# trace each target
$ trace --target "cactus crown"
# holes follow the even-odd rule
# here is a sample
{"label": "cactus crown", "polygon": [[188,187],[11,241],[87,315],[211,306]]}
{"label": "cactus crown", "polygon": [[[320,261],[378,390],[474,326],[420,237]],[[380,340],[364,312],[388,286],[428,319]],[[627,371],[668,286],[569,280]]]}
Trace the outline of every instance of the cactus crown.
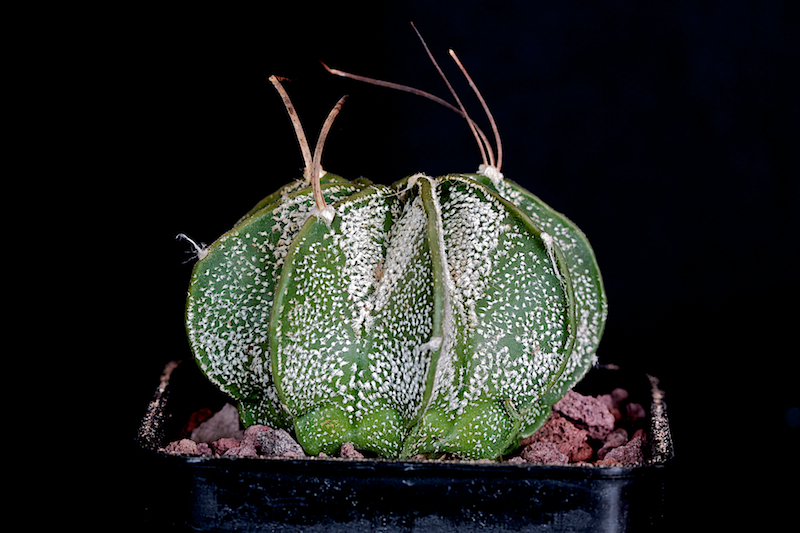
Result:
{"label": "cactus crown", "polygon": [[[432,177],[419,173],[385,187],[362,179],[352,181],[321,171],[320,159],[325,138],[346,97],[338,101],[325,121],[313,156],[289,97],[276,76],[271,78],[292,120],[305,162],[304,178],[286,185],[256,204],[233,228],[205,250],[193,270],[186,310],[187,334],[197,361],[210,380],[237,401],[244,425],[258,423],[291,429],[309,454],[333,453],[346,441],[389,458],[448,452],[467,458],[494,458],[514,447],[543,424],[552,407],[593,365],[606,317],[606,297],[594,255],[583,233],[562,215],[500,173],[503,151],[494,118],[453,51],[449,52],[482,103],[493,128],[497,153],[468,114],[447,81],[459,107],[438,100],[464,116],[480,147],[483,161],[478,173]],[[407,86],[376,82],[436,99]],[[336,75],[377,82],[330,69]]]}

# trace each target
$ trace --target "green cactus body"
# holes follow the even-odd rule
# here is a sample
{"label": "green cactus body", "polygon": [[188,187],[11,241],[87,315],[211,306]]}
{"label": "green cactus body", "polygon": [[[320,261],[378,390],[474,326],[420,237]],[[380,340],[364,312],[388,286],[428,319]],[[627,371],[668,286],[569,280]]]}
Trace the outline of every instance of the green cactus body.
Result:
{"label": "green cactus body", "polygon": [[[287,197],[292,193],[305,189],[310,193],[311,189],[310,184],[301,178],[293,181],[267,196],[260,201],[243,216],[237,223],[237,225],[242,223],[248,218],[266,207],[276,204],[281,200]],[[361,185],[360,180],[355,180],[351,182],[340,176],[326,172],[320,179],[320,185],[325,185],[334,183],[343,184],[352,184]]]}
{"label": "green cactus body", "polygon": [[572,284],[562,255],[550,236],[540,230],[518,208],[467,176],[451,175],[437,179],[435,192],[439,211],[439,240],[447,267],[445,271],[445,333],[430,405],[405,442],[404,456],[448,452],[467,458],[494,458],[517,443],[521,429],[540,416],[542,398],[560,375],[572,350],[576,325]]}
{"label": "green cactus body", "polygon": [[[562,375],[546,395],[545,404],[552,405],[565,395],[597,361],[596,353],[605,327],[607,312],[607,299],[602,278],[593,249],[584,233],[564,215],[554,210],[539,198],[518,184],[505,178],[493,167],[482,167],[479,173],[468,176],[485,185],[516,205],[539,227],[551,235],[563,253],[573,285],[578,321],[575,346]],[[541,421],[530,425],[521,433],[523,437],[531,436],[541,425]]]}
{"label": "green cactus body", "polygon": [[[314,157],[306,156],[306,180],[290,183],[262,200],[227,233],[201,253],[192,275],[186,310],[186,329],[197,363],[212,382],[238,402],[242,422],[291,429],[308,454],[333,453],[346,442],[388,458],[447,453],[470,459],[497,458],[542,426],[553,406],[593,365],[607,315],[606,297],[595,256],[584,234],[569,220],[517,184],[504,179],[491,157],[476,174],[455,174],[434,178],[418,174],[384,187],[362,178],[352,181],[319,171],[320,141]],[[293,118],[297,116],[276,78],[272,78]],[[329,115],[321,139],[344,100]]]}
{"label": "green cactus body", "polygon": [[[292,240],[310,214],[314,205],[310,187],[291,192],[285,188],[276,195],[272,204],[251,213],[207,249],[194,267],[187,301],[186,324],[190,344],[199,365],[210,381],[239,402],[240,414],[247,425],[256,421],[283,427],[289,424],[274,388],[269,355],[268,327],[274,295],[274,287]],[[331,201],[348,196],[363,187],[348,182],[342,183],[340,178],[322,187],[324,195]]]}
{"label": "green cactus body", "polygon": [[418,197],[403,205],[393,190],[380,186],[369,188],[335,204],[336,216],[330,224],[318,219],[308,219],[292,247],[278,287],[270,333],[277,388],[282,401],[294,419],[297,438],[309,453],[334,453],[344,442],[353,442],[357,447],[391,457],[399,456],[407,428],[416,421],[432,384],[431,365],[435,363],[441,338],[441,315],[435,312],[441,305],[441,283],[436,283],[437,272],[428,230],[431,212]]}

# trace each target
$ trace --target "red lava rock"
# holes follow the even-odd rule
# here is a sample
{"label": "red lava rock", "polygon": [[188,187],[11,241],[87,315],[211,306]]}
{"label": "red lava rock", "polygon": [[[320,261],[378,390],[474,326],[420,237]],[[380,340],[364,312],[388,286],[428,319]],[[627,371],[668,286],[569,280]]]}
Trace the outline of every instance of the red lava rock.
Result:
{"label": "red lava rock", "polygon": [[[507,459],[507,463],[585,464],[596,456],[596,465],[624,466],[644,463],[644,443],[647,435],[643,429],[637,429],[629,440],[627,431],[642,424],[631,424],[648,417],[645,408],[639,403],[625,403],[628,399],[628,390],[617,388],[610,393],[592,397],[571,391],[553,407],[553,412],[543,427],[532,436],[522,440],[520,454]],[[264,425],[255,425],[243,430],[240,425],[238,411],[234,405],[226,404],[221,411],[215,413],[205,408],[194,413],[184,427],[181,436],[191,435],[191,439],[185,438],[169,443],[163,450],[169,453],[195,455],[219,455],[245,457],[257,456],[299,458],[306,457],[304,450],[286,430],[276,430]],[[356,450],[353,443],[345,443],[337,454],[341,458],[364,459],[365,455]],[[426,456],[418,456],[411,459],[428,460]],[[439,459],[456,459],[446,454]],[[591,445],[600,446],[602,440],[602,446],[595,452]],[[319,458],[327,458],[327,454],[321,453]],[[615,428],[616,423],[622,423],[623,427]],[[478,462],[494,462],[486,459]]]}
{"label": "red lava rock", "polygon": [[572,462],[576,463],[580,463],[589,461],[594,454],[594,450],[588,442],[585,442],[581,447],[571,454],[570,458]]}
{"label": "red lava rock", "polygon": [[220,455],[224,455],[229,449],[234,448],[238,448],[241,444],[241,440],[234,438],[221,438],[211,443],[210,444],[211,448],[214,453]]}
{"label": "red lava rock", "polygon": [[617,405],[621,403],[626,400],[630,396],[627,390],[621,388],[617,388],[612,391],[611,395],[612,399],[616,402]]}
{"label": "red lava rock", "polygon": [[613,399],[612,395],[608,394],[597,396],[598,400],[605,404],[611,414],[614,416],[615,422],[622,420],[623,416],[619,408],[619,404]]}
{"label": "red lava rock", "polygon": [[574,424],[556,412],[553,412],[550,417],[542,428],[530,438],[530,444],[541,441],[550,442],[554,444],[558,451],[568,456],[570,461],[574,462],[585,459],[591,456],[592,450],[588,443],[588,431],[577,428]]}
{"label": "red lava rock", "polygon": [[570,391],[554,405],[554,410],[574,422],[576,426],[586,429],[590,437],[601,440],[614,429],[615,419],[604,402],[594,397],[582,395],[574,391]]}
{"label": "red lava rock", "polygon": [[221,410],[199,425],[191,432],[191,439],[197,442],[204,442],[211,443],[222,438],[234,438],[241,439],[243,433],[240,427],[239,417],[237,408],[231,404],[226,404]]}
{"label": "red lava rock", "polygon": [[183,429],[182,434],[189,437],[195,429],[214,415],[213,411],[207,408],[202,408],[192,414]]}
{"label": "red lava rock", "polygon": [[618,428],[608,434],[603,445],[598,451],[597,455],[599,459],[603,460],[608,452],[615,448],[626,444],[629,440],[627,431],[623,428]]}
{"label": "red lava rock", "polygon": [[163,449],[169,453],[192,454],[198,454],[198,450],[197,445],[193,440],[187,439],[183,439],[171,442]]}
{"label": "red lava rock", "polygon": [[608,461],[608,460],[612,459],[623,465],[634,465],[644,462],[643,447],[643,440],[639,437],[637,437],[632,439],[625,445],[612,449],[605,455],[604,460]]}
{"label": "red lava rock", "polygon": [[272,428],[265,425],[260,425],[256,424],[249,427],[245,429],[242,438],[242,444],[250,444],[257,448],[259,447],[258,440],[258,436],[260,432],[267,431],[272,431]]}
{"label": "red lava rock", "polygon": [[305,453],[302,447],[283,429],[274,430],[263,425],[259,431],[253,431],[257,442],[257,446],[263,455],[271,457],[306,457]]}
{"label": "red lava rock", "polygon": [[646,417],[646,412],[644,408],[641,404],[637,403],[629,403],[626,407],[627,420],[631,421],[635,421]]}
{"label": "red lava rock", "polygon": [[610,394],[603,394],[596,397],[598,401],[602,402],[606,407],[610,410],[617,406],[617,402],[615,402]]}
{"label": "red lava rock", "polygon": [[273,457],[306,457],[302,448],[285,430],[275,430],[264,425],[254,425],[244,431],[241,439],[232,437],[222,437],[210,443],[198,442],[188,439],[170,443],[164,450],[173,453],[209,455],[215,454],[225,456],[248,457],[254,457],[262,455]]}
{"label": "red lava rock", "polygon": [[338,455],[343,458],[356,459],[363,459],[365,456],[361,453],[355,449],[353,443],[350,442],[343,444]]}
{"label": "red lava rock", "polygon": [[240,446],[232,447],[225,451],[223,455],[225,456],[248,457],[255,457],[259,455],[254,444],[250,443],[242,443]]}
{"label": "red lava rock", "polygon": [[520,456],[524,461],[535,463],[560,464],[568,464],[571,458],[566,454],[560,451],[554,442],[544,441],[536,441],[526,446]]}

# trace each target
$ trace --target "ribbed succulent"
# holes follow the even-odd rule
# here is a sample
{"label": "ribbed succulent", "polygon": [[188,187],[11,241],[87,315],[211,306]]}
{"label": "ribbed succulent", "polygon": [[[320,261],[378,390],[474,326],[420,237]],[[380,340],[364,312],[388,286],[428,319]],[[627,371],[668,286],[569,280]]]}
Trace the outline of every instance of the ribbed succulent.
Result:
{"label": "ribbed succulent", "polygon": [[333,453],[346,442],[389,458],[449,453],[466,458],[495,458],[519,445],[519,439],[533,434],[544,422],[553,406],[593,365],[606,318],[606,300],[600,273],[587,238],[572,222],[499,172],[502,151],[494,123],[498,158],[462,107],[454,109],[464,115],[482,147],[484,162],[478,173],[432,177],[419,173],[387,186],[361,179],[352,181],[321,171],[320,159],[325,136],[343,100],[330,112],[312,156],[291,102],[278,79],[273,77],[295,127],[305,160],[305,176],[263,199],[230,230],[209,247],[199,250],[188,293],[186,323],[189,340],[199,366],[212,382],[236,400],[245,426],[257,423],[291,429],[308,454]]}

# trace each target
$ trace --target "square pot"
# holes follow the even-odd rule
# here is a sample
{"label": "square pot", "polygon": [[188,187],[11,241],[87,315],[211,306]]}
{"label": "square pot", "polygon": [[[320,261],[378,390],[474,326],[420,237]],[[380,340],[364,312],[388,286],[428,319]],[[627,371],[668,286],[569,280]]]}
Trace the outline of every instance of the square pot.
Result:
{"label": "square pot", "polygon": [[149,471],[147,523],[160,526],[173,526],[210,531],[323,531],[328,532],[487,531],[651,531],[664,524],[668,481],[673,470],[673,448],[663,395],[655,378],[610,366],[593,368],[575,390],[584,394],[602,394],[618,387],[627,389],[631,400],[650,407],[644,464],[633,466],[559,465],[494,462],[316,458],[299,459],[176,455],[163,451],[163,446],[178,437],[190,414],[204,407],[216,410],[227,400],[210,385],[192,361],[168,363],[139,428],[139,447]]}

